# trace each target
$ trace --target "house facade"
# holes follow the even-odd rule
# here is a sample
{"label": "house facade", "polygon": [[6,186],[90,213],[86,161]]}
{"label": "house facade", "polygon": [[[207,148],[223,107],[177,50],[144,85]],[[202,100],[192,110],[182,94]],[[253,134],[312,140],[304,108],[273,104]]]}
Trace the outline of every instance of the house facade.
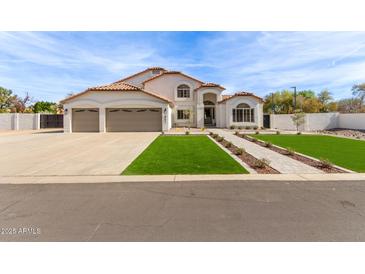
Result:
{"label": "house facade", "polygon": [[110,84],[89,88],[82,92],[69,97],[60,102],[64,105],[64,132],[110,132],[133,131],[165,131],[173,127],[219,127],[223,128],[233,126],[254,126],[261,127],[263,123],[263,99],[249,92],[239,92],[232,95],[221,95],[225,88],[218,84],[207,83],[178,71],[169,71],[159,67],[152,67]]}

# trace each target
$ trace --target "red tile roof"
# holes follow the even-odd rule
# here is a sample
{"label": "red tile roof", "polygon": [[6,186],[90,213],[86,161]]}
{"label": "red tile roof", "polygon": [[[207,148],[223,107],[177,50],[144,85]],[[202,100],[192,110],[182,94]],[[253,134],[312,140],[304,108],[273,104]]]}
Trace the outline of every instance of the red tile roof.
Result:
{"label": "red tile roof", "polygon": [[233,95],[223,95],[226,96],[226,97],[222,99],[223,100],[218,103],[222,103],[233,98],[241,96],[246,96],[253,97],[261,101],[262,103],[263,101],[263,99],[262,98],[257,96],[250,92],[241,91],[243,92],[238,92]]}
{"label": "red tile roof", "polygon": [[167,70],[161,67],[151,67],[149,68],[148,68],[142,71],[136,73],[124,78],[117,81],[118,82],[123,82],[129,79],[142,74],[149,71],[158,70],[165,71]]}
{"label": "red tile roof", "polygon": [[194,89],[196,90],[207,87],[215,87],[219,88],[223,90],[225,90],[225,88],[220,85],[215,83],[212,83],[208,82],[210,83],[205,83],[201,84],[198,88]]}
{"label": "red tile roof", "polygon": [[87,92],[94,91],[115,91],[113,92],[120,91],[126,92],[133,91],[142,92],[167,102],[171,105],[173,105],[172,101],[165,97],[150,91],[147,91],[136,86],[123,82],[116,82],[114,83],[100,86],[92,87],[91,87],[80,93],[71,96],[61,101],[61,103],[63,103],[87,93]]}
{"label": "red tile roof", "polygon": [[163,72],[142,82],[144,85],[147,82],[151,81],[155,79],[165,75],[168,74],[179,74],[183,76],[198,82],[202,84],[203,84],[203,82],[195,78],[178,71],[163,71]]}

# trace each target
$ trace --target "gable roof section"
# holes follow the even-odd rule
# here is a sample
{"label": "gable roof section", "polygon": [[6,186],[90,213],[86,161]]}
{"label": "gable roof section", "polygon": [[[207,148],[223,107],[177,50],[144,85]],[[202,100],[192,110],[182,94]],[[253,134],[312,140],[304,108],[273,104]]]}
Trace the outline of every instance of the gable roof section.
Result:
{"label": "gable roof section", "polygon": [[263,102],[263,99],[262,98],[257,96],[250,92],[239,92],[235,93],[236,94],[230,96],[228,95],[219,102],[220,103],[226,102],[226,101],[236,97],[245,96],[249,97],[253,97],[257,99],[261,102]]}
{"label": "gable roof section", "polygon": [[142,82],[144,85],[147,82],[152,81],[156,79],[165,75],[174,74],[178,74],[195,81],[200,82],[198,83],[203,84],[205,83],[195,78],[185,74],[179,71],[163,71],[163,72]]}
{"label": "gable roof section", "polygon": [[208,82],[210,83],[205,83],[201,84],[198,88],[194,89],[197,90],[204,88],[214,87],[218,88],[222,90],[225,90],[225,88],[220,85],[215,83],[212,83]]}
{"label": "gable roof section", "polygon": [[144,93],[169,103],[171,105],[173,105],[172,101],[171,101],[165,97],[150,91],[145,90],[130,84],[123,82],[115,82],[115,83],[104,85],[89,88],[84,91],[77,94],[71,96],[61,101],[62,104],[91,91],[105,91],[122,92],[126,92],[135,91]]}
{"label": "gable roof section", "polygon": [[161,67],[151,67],[149,68],[148,68],[144,70],[131,75],[122,79],[117,81],[118,82],[123,82],[132,78],[140,75],[144,73],[149,71],[160,70],[164,72],[165,71],[167,70]]}

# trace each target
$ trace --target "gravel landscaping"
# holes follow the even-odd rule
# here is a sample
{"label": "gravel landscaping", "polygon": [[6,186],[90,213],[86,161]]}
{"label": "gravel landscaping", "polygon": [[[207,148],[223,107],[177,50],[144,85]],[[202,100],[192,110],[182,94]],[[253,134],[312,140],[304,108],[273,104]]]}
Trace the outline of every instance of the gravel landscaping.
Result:
{"label": "gravel landscaping", "polygon": [[361,139],[365,140],[365,130],[344,129],[343,129],[332,129],[328,130],[320,131],[320,133],[333,135],[340,136],[348,137],[352,138]]}

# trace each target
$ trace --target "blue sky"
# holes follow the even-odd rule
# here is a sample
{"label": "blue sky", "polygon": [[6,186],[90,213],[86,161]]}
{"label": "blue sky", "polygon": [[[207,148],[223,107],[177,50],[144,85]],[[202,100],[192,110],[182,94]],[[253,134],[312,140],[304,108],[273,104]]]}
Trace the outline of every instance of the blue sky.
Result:
{"label": "blue sky", "polygon": [[179,70],[205,81],[219,83],[226,88],[225,94],[247,90],[263,96],[273,91],[297,86],[298,90],[312,89],[318,92],[325,88],[329,89],[337,99],[351,96],[351,86],[356,83],[365,82],[365,32],[0,32],[0,86],[8,88],[21,95],[28,91],[35,100],[44,100],[57,101],[64,98],[69,92],[80,92],[88,87],[112,82],[151,66],[161,66],[170,70]]}

